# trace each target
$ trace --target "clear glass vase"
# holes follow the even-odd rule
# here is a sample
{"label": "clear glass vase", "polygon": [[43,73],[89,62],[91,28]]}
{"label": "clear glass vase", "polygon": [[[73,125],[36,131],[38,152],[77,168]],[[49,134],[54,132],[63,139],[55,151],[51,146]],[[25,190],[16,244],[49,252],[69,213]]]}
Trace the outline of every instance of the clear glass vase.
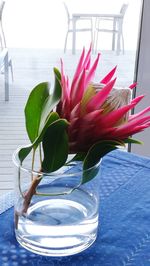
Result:
{"label": "clear glass vase", "polygon": [[[29,159],[24,166],[20,166],[18,158],[18,154],[16,151],[13,156],[13,161],[15,165],[15,181],[16,179],[15,192],[16,196],[14,212],[15,222],[15,232],[17,241],[25,248],[35,253],[48,256],[65,256],[75,254],[88,248],[95,240],[97,235],[99,202],[99,171],[100,163],[93,167],[83,172],[81,162],[75,162],[69,165],[63,167],[58,171],[49,174],[36,171],[31,171],[27,164],[31,165]],[[83,178],[85,176],[91,181],[82,184]]]}

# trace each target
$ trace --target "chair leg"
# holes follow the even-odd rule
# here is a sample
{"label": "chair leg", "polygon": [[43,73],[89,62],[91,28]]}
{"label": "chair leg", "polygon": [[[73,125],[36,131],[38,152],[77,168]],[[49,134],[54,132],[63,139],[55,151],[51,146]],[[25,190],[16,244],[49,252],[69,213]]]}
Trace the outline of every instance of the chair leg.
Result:
{"label": "chair leg", "polygon": [[97,53],[97,49],[98,41],[98,37],[99,33],[97,29],[96,31],[95,38],[95,53]]}
{"label": "chair leg", "polygon": [[13,70],[12,60],[10,58],[9,61],[9,65],[11,72],[12,81],[14,81],[14,77]]}
{"label": "chair leg", "polygon": [[4,75],[5,89],[5,101],[9,101],[9,72],[8,67],[9,69],[8,55],[8,51],[4,59]]}
{"label": "chair leg", "polygon": [[114,17],[113,24],[113,29],[112,42],[112,51],[116,50],[115,49],[115,45],[116,39],[115,41],[116,37],[116,31],[115,33],[116,29],[116,20]]}
{"label": "chair leg", "polygon": [[64,53],[66,53],[67,43],[68,37],[68,33],[70,32],[67,31],[65,39],[64,49]]}
{"label": "chair leg", "polygon": [[3,28],[2,20],[1,19],[0,24],[1,30],[3,43],[3,47],[7,48],[5,47],[7,47],[6,42],[5,34]]}
{"label": "chair leg", "polygon": [[97,18],[95,18],[94,26],[93,35],[93,49],[92,51],[94,54],[95,50],[95,44],[96,30],[96,22]]}
{"label": "chair leg", "polygon": [[117,51],[116,52],[118,56],[120,54],[121,46],[120,48],[121,44],[120,46],[121,42],[122,30],[122,21],[118,21],[118,27],[117,40]]}
{"label": "chair leg", "polygon": [[93,29],[93,21],[91,19],[91,39],[92,49],[92,53],[94,49],[94,42]]}
{"label": "chair leg", "polygon": [[[94,40],[94,52],[96,53],[97,52],[98,38],[98,34],[99,34],[98,30],[100,22],[97,18],[95,22],[95,27]],[[97,28],[97,29],[96,30],[96,28]]]}
{"label": "chair leg", "polygon": [[124,38],[123,34],[121,35],[122,41],[122,51],[124,55]]}

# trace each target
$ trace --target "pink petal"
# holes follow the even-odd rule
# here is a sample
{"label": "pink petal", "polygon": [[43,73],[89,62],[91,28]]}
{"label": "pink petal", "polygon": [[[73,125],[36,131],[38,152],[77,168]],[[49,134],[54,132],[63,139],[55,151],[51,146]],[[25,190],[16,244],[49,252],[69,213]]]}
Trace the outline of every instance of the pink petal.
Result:
{"label": "pink petal", "polygon": [[68,120],[69,120],[70,114],[70,104],[69,99],[67,99],[63,101],[62,104],[62,117],[67,119]]}
{"label": "pink petal", "polygon": [[60,59],[61,65],[61,74],[64,79],[64,68],[63,61],[64,60]]}
{"label": "pink petal", "polygon": [[78,138],[78,143],[84,143],[88,141],[90,144],[92,141],[91,136],[91,132],[93,132],[93,129],[94,125],[92,124],[87,123],[86,125],[81,122],[80,125],[81,126],[77,128],[79,128],[78,131],[78,135],[77,140]]}
{"label": "pink petal", "polygon": [[90,45],[90,47],[85,58],[82,68],[83,67],[87,69],[89,68],[87,66],[89,65],[91,53],[92,45]]}
{"label": "pink petal", "polygon": [[100,108],[100,107],[104,102],[108,96],[114,85],[116,80],[116,77],[115,79],[111,81],[100,90],[97,94],[93,96],[91,100],[87,103],[87,110],[88,112],[96,110]]}
{"label": "pink petal", "polygon": [[131,89],[135,88],[137,86],[137,82],[134,83],[129,86],[130,90]]}
{"label": "pink petal", "polygon": [[96,59],[93,65],[89,71],[86,78],[85,85],[85,89],[86,89],[89,83],[94,77],[96,68],[97,68],[98,63],[100,55],[101,54],[98,54]]}
{"label": "pink petal", "polygon": [[69,127],[69,139],[73,139],[73,133],[77,131],[80,123],[79,119],[77,117],[72,119],[70,124]]}
{"label": "pink petal", "polygon": [[115,140],[116,139],[118,138],[123,140],[137,133],[142,131],[150,126],[150,125],[148,125],[147,123],[143,125],[137,126],[133,128],[128,129],[128,131],[116,131],[118,132],[114,131],[115,132],[111,135],[114,135]]}
{"label": "pink petal", "polygon": [[63,100],[67,98],[67,100],[69,96],[68,93],[68,89],[69,91],[68,87],[69,83],[68,83],[67,79],[64,74],[64,67],[62,59],[61,61],[61,77],[62,91],[62,98]]}
{"label": "pink petal", "polygon": [[85,67],[87,71],[90,67],[91,59],[89,57],[89,60],[85,66]]}
{"label": "pink petal", "polygon": [[133,131],[135,127],[138,126],[143,125],[148,122],[150,121],[150,116],[145,116],[147,117],[143,117],[139,119],[134,120],[123,125],[118,127],[117,129],[116,127],[116,133],[119,132],[123,134],[124,134],[131,130],[132,129]]}
{"label": "pink petal", "polygon": [[131,101],[131,103],[137,104],[138,103],[144,98],[144,95],[139,95],[141,96],[138,96]]}
{"label": "pink petal", "polygon": [[71,87],[71,95],[74,89],[75,84],[78,79],[78,78],[80,75],[83,69],[83,64],[85,53],[85,49],[84,47],[78,63],[75,73],[73,79]]}
{"label": "pink petal", "polygon": [[78,117],[79,119],[80,113],[80,103],[79,103],[71,110],[70,117],[70,122],[73,118]]}
{"label": "pink petal", "polygon": [[146,122],[148,123],[145,123],[145,126],[150,126],[150,122]]}
{"label": "pink petal", "polygon": [[93,131],[93,136],[95,139],[95,141],[97,141],[101,139],[113,139],[113,133],[115,130],[115,128],[111,127],[106,128],[102,128],[101,126],[96,125],[95,129]]}
{"label": "pink petal", "polygon": [[67,75],[66,82],[67,90],[68,96],[69,98],[70,88],[69,83],[69,79]]}
{"label": "pink petal", "polygon": [[62,58],[61,60],[61,79],[62,87],[64,87],[65,86],[64,81],[65,77],[64,72],[64,68]]}
{"label": "pink petal", "polygon": [[100,83],[105,84],[107,84],[112,78],[116,70],[117,66],[116,66],[103,78],[100,82]]}
{"label": "pink petal", "polygon": [[116,110],[113,111],[109,113],[104,116],[103,115],[103,119],[104,127],[107,127],[108,124],[109,126],[110,127],[117,123],[127,112],[135,106],[134,104],[129,104],[129,105],[121,107]]}
{"label": "pink petal", "polygon": [[129,116],[129,121],[133,121],[131,120],[139,118],[141,117],[146,113],[150,111],[150,106],[146,108],[140,112],[136,114],[132,115]]}
{"label": "pink petal", "polygon": [[90,122],[91,124],[92,122],[96,123],[96,121],[100,119],[100,114],[103,112],[102,108],[101,110],[97,110],[89,113],[84,116],[83,118],[83,122],[85,123],[89,122],[88,123]]}
{"label": "pink petal", "polygon": [[82,98],[84,92],[85,86],[85,77],[86,79],[85,69],[84,69],[77,84],[76,83],[76,88],[75,86],[73,93],[72,91],[71,100],[71,108],[72,108],[80,102]]}

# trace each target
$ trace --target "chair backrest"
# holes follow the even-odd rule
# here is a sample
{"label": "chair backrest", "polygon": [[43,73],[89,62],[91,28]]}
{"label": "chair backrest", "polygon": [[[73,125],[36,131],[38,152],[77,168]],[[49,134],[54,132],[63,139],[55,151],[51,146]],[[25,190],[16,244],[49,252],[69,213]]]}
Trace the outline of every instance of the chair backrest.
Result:
{"label": "chair backrest", "polygon": [[4,1],[0,1],[0,41],[1,49],[6,48],[6,41],[4,32],[3,28],[2,17],[5,4],[5,2]]}
{"label": "chair backrest", "polygon": [[122,14],[124,16],[128,7],[128,4],[123,4],[120,10],[120,14]]}
{"label": "chair backrest", "polygon": [[67,15],[68,24],[69,24],[71,19],[69,11],[67,6],[65,2],[63,2],[64,7]]}
{"label": "chair backrest", "polygon": [[0,1],[0,20],[2,19],[3,7],[4,9],[5,2],[4,1]]}

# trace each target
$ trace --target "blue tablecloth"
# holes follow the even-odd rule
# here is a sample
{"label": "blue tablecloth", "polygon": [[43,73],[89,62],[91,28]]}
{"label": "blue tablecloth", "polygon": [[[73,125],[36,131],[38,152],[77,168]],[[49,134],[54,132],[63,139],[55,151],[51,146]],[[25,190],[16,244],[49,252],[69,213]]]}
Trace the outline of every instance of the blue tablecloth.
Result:
{"label": "blue tablecloth", "polygon": [[[22,248],[15,240],[13,224],[13,206],[10,209],[10,200],[8,206],[3,198],[0,202],[0,209],[5,211],[0,215],[0,266],[21,266],[25,265],[44,266],[150,266],[150,159],[145,157],[145,158],[121,151],[115,151],[104,157],[103,162],[102,161],[100,194],[101,198],[100,211],[100,225],[97,239],[93,245],[88,249],[76,255],[65,257],[46,257],[30,253],[30,252]],[[10,193],[5,200],[11,198]],[[9,208],[7,211],[3,209]]]}

